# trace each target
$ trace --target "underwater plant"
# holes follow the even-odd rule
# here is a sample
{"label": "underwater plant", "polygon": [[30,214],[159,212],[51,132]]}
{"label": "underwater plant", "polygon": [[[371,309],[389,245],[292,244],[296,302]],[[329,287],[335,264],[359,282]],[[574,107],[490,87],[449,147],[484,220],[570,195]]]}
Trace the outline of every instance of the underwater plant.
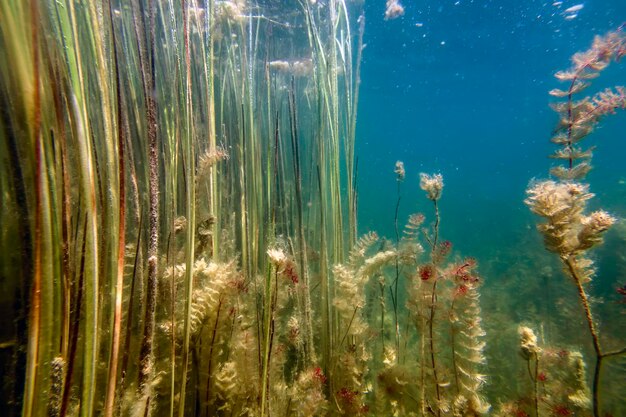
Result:
{"label": "underwater plant", "polygon": [[[0,2],[0,308],[5,325],[0,328],[1,410],[8,417],[162,417],[377,416],[466,417],[490,414],[492,399],[486,399],[486,335],[480,303],[483,281],[476,259],[459,255],[441,231],[442,174],[419,174],[419,185],[428,216],[413,213],[401,233],[401,203],[406,204],[406,171],[402,161],[395,164],[396,193],[392,237],[360,231],[357,226],[357,188],[356,127],[365,22],[362,1],[123,0],[6,0]],[[564,121],[554,141],[563,146],[556,156],[568,161],[561,181],[546,182],[529,196],[529,202],[548,218],[546,245],[581,275],[581,288],[592,274],[586,251],[598,244],[615,219],[601,210],[587,215],[588,188],[567,178],[586,172],[590,152],[575,147],[602,116],[624,106],[624,88],[614,88],[580,103],[571,99],[604,64],[625,54],[622,33],[597,40],[596,52],[580,56],[573,71],[560,76],[572,83],[559,110]],[[547,347],[527,334],[521,349],[530,375],[518,383],[532,392],[533,403],[515,404],[508,415],[563,415],[589,409],[583,354]],[[396,19],[405,13],[400,0],[387,0],[385,19]],[[598,347],[599,362],[617,353]],[[559,211],[539,210],[541,204],[555,204]],[[589,305],[585,305],[591,330],[594,324]]]}
{"label": "underwater plant", "polygon": [[530,382],[529,394],[516,401],[503,403],[498,406],[494,416],[498,417],[513,416],[534,416],[587,415],[591,408],[591,399],[586,374],[586,365],[580,352],[561,349],[541,345],[534,330],[521,324],[518,328],[519,340],[519,354],[526,362],[527,375]]}
{"label": "underwater plant", "polygon": [[603,361],[608,358],[626,353],[626,348],[610,351],[603,346],[592,310],[587,288],[595,274],[589,251],[603,242],[603,235],[616,222],[616,218],[602,209],[588,213],[588,202],[594,195],[589,192],[589,185],[582,182],[590,169],[591,149],[582,149],[577,145],[591,133],[602,117],[626,107],[626,96],[624,87],[619,86],[599,92],[593,96],[575,100],[575,96],[585,90],[590,84],[589,80],[597,77],[613,61],[619,61],[626,53],[626,35],[622,26],[616,30],[595,38],[592,45],[587,51],[576,53],[572,58],[572,68],[556,73],[556,78],[569,83],[567,90],[554,89],[550,91],[550,95],[566,99],[551,106],[559,115],[559,122],[551,141],[561,147],[550,157],[565,161],[565,165],[558,165],[549,170],[558,180],[532,181],[527,191],[528,197],[525,202],[533,212],[545,220],[536,227],[543,236],[545,248],[559,257],[564,271],[576,288],[592,342],[595,358],[592,388],[593,417],[601,417],[600,391]]}
{"label": "underwater plant", "polygon": [[[89,2],[34,0],[0,3],[0,156],[1,274],[9,296],[1,299],[10,326],[2,329],[2,354],[7,363],[0,402],[8,404],[7,416],[139,415],[144,416],[226,415],[230,412],[263,416],[280,409],[281,415],[297,415],[296,407],[287,405],[289,395],[305,400],[311,415],[327,410],[328,384],[323,382],[335,355],[330,351],[334,334],[332,265],[344,262],[356,239],[356,169],[354,147],[364,20],[359,6],[336,0],[317,5],[295,1],[276,11],[271,5],[245,1],[162,1],[144,0]],[[290,74],[281,73],[269,64],[278,60],[293,63]]]}
{"label": "underwater plant", "polygon": [[399,0],[387,0],[386,4],[386,8],[384,16],[385,20],[391,20],[395,19],[404,15],[405,11],[403,6]]}
{"label": "underwater plant", "polygon": [[409,298],[406,304],[419,337],[418,367],[419,371],[419,401],[421,414],[465,416],[488,414],[490,406],[480,393],[487,377],[480,371],[485,361],[483,353],[485,345],[478,290],[482,280],[476,272],[477,262],[472,257],[446,262],[452,250],[452,244],[448,240],[440,241],[440,215],[438,202],[442,195],[444,185],[442,174],[431,175],[422,173],[420,177],[420,187],[432,203],[434,211],[434,221],[430,227],[419,229],[425,217],[421,215],[411,215],[407,229],[407,236],[414,240],[421,234],[425,240],[425,245],[430,249],[427,260],[417,266],[409,282]]}

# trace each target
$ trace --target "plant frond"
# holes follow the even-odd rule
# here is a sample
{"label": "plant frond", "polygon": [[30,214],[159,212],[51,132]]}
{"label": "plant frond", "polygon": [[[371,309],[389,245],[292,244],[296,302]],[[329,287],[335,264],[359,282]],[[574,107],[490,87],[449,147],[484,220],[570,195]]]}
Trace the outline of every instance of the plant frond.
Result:
{"label": "plant frond", "polygon": [[557,150],[548,157],[555,159],[563,159],[567,160],[570,159],[574,160],[579,159],[588,159],[592,157],[592,152],[595,147],[592,147],[586,150],[583,150],[579,148],[571,148],[568,147]]}
{"label": "plant frond", "polygon": [[583,162],[573,166],[571,169],[561,166],[554,167],[550,169],[550,174],[562,180],[577,180],[585,177],[591,169],[591,165],[587,162]]}

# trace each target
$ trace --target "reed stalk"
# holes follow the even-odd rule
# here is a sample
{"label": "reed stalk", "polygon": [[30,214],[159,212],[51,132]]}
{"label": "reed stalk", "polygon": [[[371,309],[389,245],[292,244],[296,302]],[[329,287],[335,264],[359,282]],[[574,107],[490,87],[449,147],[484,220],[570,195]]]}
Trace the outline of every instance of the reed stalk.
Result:
{"label": "reed stalk", "polygon": [[157,111],[154,93],[155,85],[154,61],[155,57],[155,2],[149,1],[147,5],[147,24],[144,20],[144,15],[142,7],[137,0],[133,2],[134,27],[137,40],[145,110],[147,155],[148,165],[148,197],[149,201],[148,212],[147,279],[147,285],[144,302],[145,308],[143,323],[143,332],[140,345],[138,379],[139,400],[144,406],[146,415],[150,415],[151,401],[152,376],[154,372],[154,355],[153,351],[157,294],[158,257],[160,216],[159,209],[159,149]]}
{"label": "reed stalk", "polygon": [[125,185],[125,136],[123,108],[121,85],[122,81],[119,66],[117,38],[113,25],[113,13],[110,1],[108,1],[108,15],[112,42],[113,65],[115,77],[117,135],[118,189],[118,210],[119,222],[117,234],[118,241],[117,250],[117,268],[114,276],[115,286],[113,304],[113,331],[110,352],[107,388],[104,413],[105,417],[112,417],[114,408],[117,381],[122,322],[123,283],[125,262],[126,202]]}
{"label": "reed stalk", "polygon": [[[20,266],[3,268],[30,278],[16,287],[16,314],[28,313],[17,323],[15,401],[24,386],[23,415],[92,415],[100,403],[104,417],[133,413],[148,416],[154,412],[184,415],[194,408],[188,403],[198,390],[190,386],[199,366],[210,364],[206,395],[210,401],[222,375],[221,360],[232,356],[236,346],[227,342],[222,357],[222,324],[228,307],[233,341],[243,324],[234,311],[241,307],[225,295],[212,329],[199,330],[210,335],[211,348],[202,349],[200,336],[190,334],[195,296],[194,263],[239,257],[245,290],[268,265],[265,253],[271,241],[285,242],[297,263],[297,279],[301,280],[288,307],[299,320],[303,343],[282,382],[292,382],[316,366],[318,348],[325,373],[332,366],[334,341],[345,337],[332,303],[336,296],[330,266],[343,260],[356,235],[356,169],[354,149],[363,27],[361,19],[358,52],[354,50],[347,3],[337,0],[318,8],[302,1],[299,14],[285,17],[305,26],[308,43],[290,50],[271,32],[290,28],[291,23],[261,4],[230,3],[192,0],[176,1],[132,0],[130,6],[109,0],[82,5],[70,0],[5,2],[0,7],[2,22],[2,103],[12,103],[2,110],[2,150],[11,152],[0,184],[10,197],[11,210],[19,212],[25,226],[13,225],[6,236],[20,235]],[[258,328],[258,368],[262,381],[258,395],[262,415],[274,414],[273,383],[279,361],[272,358],[279,286],[275,276],[252,302],[259,303],[246,325]],[[276,75],[268,64],[282,53],[303,60],[312,56],[311,73]],[[204,153],[216,152],[222,148],[232,153],[233,163],[223,168],[214,163],[201,178],[196,171]],[[206,215],[216,219],[210,226],[211,245],[196,249],[197,218]],[[184,263],[185,273],[162,285],[165,276]],[[21,361],[18,356],[26,338],[28,334],[28,352]],[[182,232],[174,220],[184,216],[187,230]],[[319,340],[313,332],[319,320],[322,330]],[[332,381],[322,390],[332,394]]]}
{"label": "reed stalk", "polygon": [[32,64],[32,109],[28,109],[33,125],[32,136],[31,140],[34,144],[35,168],[35,177],[34,181],[35,193],[35,217],[33,262],[34,266],[30,299],[28,359],[26,373],[26,383],[22,413],[27,416],[37,412],[36,391],[39,385],[39,364],[41,359],[42,315],[41,299],[43,264],[43,215],[43,183],[44,169],[42,161],[43,157],[41,123],[41,96],[39,80],[39,71],[38,30],[38,9],[36,1],[30,1],[31,42]]}
{"label": "reed stalk", "polygon": [[185,62],[185,128],[184,133],[185,139],[183,143],[184,155],[186,163],[185,167],[186,193],[186,214],[187,220],[186,249],[185,290],[185,298],[186,302],[185,311],[184,331],[181,386],[179,404],[179,417],[183,417],[185,413],[185,405],[187,378],[189,363],[191,312],[191,306],[193,299],[194,278],[193,274],[195,238],[195,156],[193,150],[193,123],[192,116],[193,112],[192,99],[191,58],[189,40],[189,19],[188,8],[183,0],[183,27]]}
{"label": "reed stalk", "polygon": [[65,5],[64,9],[68,14],[62,18],[62,29],[64,33],[71,41],[67,45],[68,62],[70,62],[70,75],[74,96],[70,97],[78,144],[78,151],[81,164],[81,204],[86,210],[87,229],[85,258],[84,321],[83,350],[83,375],[81,395],[81,416],[86,417],[91,415],[95,401],[98,356],[100,328],[100,306],[98,290],[99,286],[99,253],[98,246],[99,242],[96,179],[96,168],[94,158],[93,144],[89,139],[91,132],[91,127],[87,113],[85,79],[83,72],[83,52],[79,42],[78,29],[79,25],[73,2],[69,1]]}
{"label": "reed stalk", "polygon": [[271,274],[271,267],[268,267],[268,272],[265,284],[264,315],[263,326],[264,331],[263,354],[263,360],[261,380],[261,399],[260,408],[261,416],[270,415],[268,408],[269,398],[269,382],[272,347],[274,335],[274,317],[278,292],[278,272],[277,267],[274,267],[274,275]]}

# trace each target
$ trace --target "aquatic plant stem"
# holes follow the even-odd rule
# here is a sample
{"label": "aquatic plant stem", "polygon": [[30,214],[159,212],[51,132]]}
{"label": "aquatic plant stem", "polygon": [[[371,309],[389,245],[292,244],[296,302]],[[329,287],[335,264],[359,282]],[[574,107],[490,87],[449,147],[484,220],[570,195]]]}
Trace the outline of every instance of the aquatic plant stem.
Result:
{"label": "aquatic plant stem", "polygon": [[266,303],[265,307],[264,328],[265,332],[264,339],[264,350],[263,357],[261,399],[261,417],[269,416],[269,410],[267,410],[269,381],[270,364],[272,343],[274,332],[274,312],[278,288],[278,273],[277,266],[275,266],[274,277],[274,288],[272,288],[272,284],[271,265],[266,281],[266,288],[265,295]]}
{"label": "aquatic plant stem", "polygon": [[[148,179],[149,196],[148,237],[148,247],[147,252],[148,260],[147,289],[145,299],[145,310],[143,336],[141,343],[139,362],[138,386],[141,396],[140,401],[145,402],[146,415],[150,415],[149,405],[150,399],[151,379],[154,370],[153,357],[153,344],[155,325],[155,317],[157,294],[159,223],[160,216],[159,209],[159,147],[157,134],[157,116],[155,98],[153,93],[155,85],[154,63],[155,21],[155,0],[150,0],[148,4],[149,31],[147,41],[144,36],[146,27],[140,7],[136,2],[133,9],[140,61],[146,111],[149,174]],[[146,45],[150,50],[147,56]]]}
{"label": "aquatic plant stem", "polygon": [[437,403],[436,411],[437,417],[441,415],[440,405],[441,399],[439,383],[438,379],[435,355],[434,332],[434,324],[436,299],[437,278],[439,277],[434,277],[435,279],[432,290],[431,299],[430,309],[429,324],[429,339],[431,363],[433,374],[434,383],[436,391]]}
{"label": "aquatic plant stem", "polygon": [[626,354],[626,348],[624,348],[619,350],[606,353],[603,354],[603,357],[606,358],[614,356],[617,356],[621,355]]}
{"label": "aquatic plant stem", "polygon": [[183,14],[183,28],[185,59],[185,120],[186,124],[185,135],[185,140],[183,144],[185,163],[186,197],[187,230],[186,241],[185,297],[186,303],[185,308],[184,337],[182,351],[182,366],[181,387],[179,395],[179,417],[183,417],[185,413],[185,404],[187,380],[187,375],[189,364],[189,356],[194,279],[193,270],[195,239],[195,156],[193,150],[193,130],[191,84],[191,61],[189,39],[189,6],[182,0]]}
{"label": "aquatic plant stem", "polygon": [[221,309],[223,301],[222,296],[219,299],[215,321],[213,328],[209,351],[207,376],[206,391],[205,399],[207,416],[209,416],[210,387],[211,383],[212,367],[213,353],[217,334],[217,330],[219,323]]}
{"label": "aquatic plant stem", "polygon": [[[535,417],[539,417],[538,404],[538,372],[539,360],[536,352],[526,360],[527,364],[527,369],[530,380],[533,386],[533,397],[534,413]],[[535,366],[534,375],[531,369],[531,360],[534,356],[535,362]]]}
{"label": "aquatic plant stem", "polygon": [[434,236],[432,246],[433,255],[436,249],[438,241],[439,235],[440,216],[438,204],[437,200],[433,200],[433,202],[435,213],[435,223],[433,227]]}
{"label": "aquatic plant stem", "polygon": [[66,373],[66,379],[61,404],[59,416],[65,417],[69,408],[71,389],[71,383],[78,345],[78,341],[80,318],[83,300],[84,276],[86,245],[87,241],[86,237],[87,229],[87,219],[85,219],[83,229],[83,238],[77,286],[77,294],[75,298],[75,310],[70,324],[71,330],[68,353]]}
{"label": "aquatic plant stem", "polygon": [[576,266],[576,261],[572,255],[566,258],[562,258],[568,270],[576,285],[585,316],[591,336],[596,358],[593,381],[592,390],[593,411],[594,417],[600,417],[600,395],[599,388],[603,356],[599,338],[592,314],[587,295],[582,285],[582,280]]}
{"label": "aquatic plant stem", "polygon": [[[579,77],[583,70],[587,68],[585,65],[582,69],[578,70],[576,74],[572,80],[568,89],[567,102],[567,148],[571,149],[573,144],[572,137],[572,130],[574,123],[572,119],[573,103],[573,90]],[[572,170],[573,166],[573,158],[570,156],[568,159],[568,169]]]}
{"label": "aquatic plant stem", "polygon": [[401,198],[401,179],[398,177],[397,184],[397,201],[395,209],[394,224],[396,243],[395,270],[394,297],[394,313],[395,331],[396,353],[397,362],[399,363],[400,359],[400,337],[398,315],[398,288],[400,275],[399,270],[399,257],[398,253],[399,249],[399,236],[398,217]]}
{"label": "aquatic plant stem", "polygon": [[539,399],[538,394],[538,376],[539,362],[539,358],[537,353],[535,353],[535,362],[534,383],[534,401],[535,411],[536,417],[539,417],[539,408],[538,403]]}
{"label": "aquatic plant stem", "polygon": [[41,326],[41,299],[42,277],[42,253],[43,191],[42,178],[44,174],[42,162],[41,103],[41,95],[39,79],[39,51],[37,46],[38,40],[38,1],[31,0],[30,4],[32,55],[33,53],[32,109],[29,109],[33,121],[32,132],[32,140],[34,144],[35,170],[34,184],[35,188],[35,213],[33,273],[30,297],[30,305],[28,329],[28,351],[22,416],[30,416],[37,411],[36,403],[39,373]]}
{"label": "aquatic plant stem", "polygon": [[[138,228],[137,239],[135,245],[134,262],[128,301],[127,312],[128,319],[126,325],[124,344],[121,361],[120,376],[120,381],[118,387],[118,397],[124,392],[130,352],[132,328],[134,313],[135,299],[134,294],[137,281],[137,275],[142,272],[139,272],[141,256],[141,236],[143,228],[143,215],[137,206],[139,213],[136,214],[140,217],[137,220]],[[119,408],[121,405],[121,401],[117,406]]]}
{"label": "aquatic plant stem", "polygon": [[[303,280],[304,290],[303,310],[305,325],[305,363],[307,364],[314,360],[311,303],[309,287],[309,277],[306,268],[307,261],[306,256],[307,247],[305,238],[303,218],[302,179],[300,163],[300,150],[298,130],[298,118],[295,99],[295,80],[292,76],[291,83],[291,88],[289,92],[289,115],[291,131],[292,156],[293,168],[295,176],[296,205],[297,211],[297,230],[299,245],[299,273]],[[276,134],[278,138],[278,130]]]}
{"label": "aquatic plant stem", "polygon": [[118,60],[117,40],[113,24],[113,14],[111,2],[108,0],[108,14],[112,39],[114,71],[116,79],[116,92],[118,155],[118,179],[119,205],[118,210],[119,216],[117,258],[117,272],[115,284],[113,330],[109,363],[109,371],[104,413],[104,417],[111,417],[113,413],[117,380],[122,317],[123,285],[125,258],[125,219],[126,215],[125,188],[125,133],[124,129],[121,90],[121,79]]}
{"label": "aquatic plant stem", "polygon": [[385,339],[384,328],[385,306],[385,283],[381,278],[380,285],[380,289],[381,293],[380,298],[381,311],[380,326],[381,348],[381,357],[384,357],[385,351]]}
{"label": "aquatic plant stem", "polygon": [[[450,321],[450,340],[451,350],[452,368],[454,372],[455,386],[456,392],[458,396],[460,392],[459,377],[459,371],[457,362],[456,341],[455,333],[456,333],[454,326],[455,321],[452,318]],[[451,303],[450,312],[450,317],[456,317],[455,309],[456,296],[454,296]]]}
{"label": "aquatic plant stem", "polygon": [[82,203],[86,209],[87,219],[87,233],[83,238],[87,240],[85,256],[86,261],[84,270],[85,276],[84,300],[85,312],[83,320],[86,329],[82,339],[83,343],[83,367],[81,397],[81,417],[88,417],[92,415],[95,399],[95,392],[100,330],[100,306],[98,290],[99,278],[99,252],[98,247],[99,237],[97,223],[98,216],[96,196],[95,159],[90,138],[90,122],[85,104],[86,96],[85,79],[82,66],[82,52],[78,40],[78,25],[73,1],[68,1],[65,9],[70,18],[65,21],[69,27],[64,27],[71,39],[73,48],[67,50],[68,60],[74,64],[70,70],[74,95],[71,98],[71,108],[75,119],[80,161]]}
{"label": "aquatic plant stem", "polygon": [[350,187],[348,190],[348,197],[350,214],[349,218],[350,224],[350,238],[348,244],[352,247],[356,241],[357,231],[357,199],[356,182],[357,168],[354,162],[354,150],[356,139],[356,130],[357,114],[361,79],[360,73],[363,49],[363,40],[365,25],[365,15],[361,14],[358,20],[359,25],[357,51],[354,86],[353,102],[351,108],[352,111],[350,123],[350,133],[347,141],[349,145],[346,155],[346,159],[349,168],[348,183]]}

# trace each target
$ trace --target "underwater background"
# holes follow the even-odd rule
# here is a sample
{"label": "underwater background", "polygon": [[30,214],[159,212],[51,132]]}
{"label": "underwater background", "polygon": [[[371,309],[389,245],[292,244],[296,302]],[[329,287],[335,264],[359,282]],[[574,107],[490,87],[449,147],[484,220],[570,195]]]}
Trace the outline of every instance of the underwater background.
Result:
{"label": "underwater background", "polygon": [[[417,197],[420,172],[442,172],[446,184],[441,204],[442,234],[462,252],[477,257],[485,278],[481,300],[483,310],[495,315],[486,324],[495,334],[505,335],[511,328],[511,317],[498,322],[498,311],[508,310],[515,319],[523,321],[542,314],[553,315],[561,326],[576,328],[579,324],[568,309],[567,293],[560,286],[559,266],[543,256],[541,237],[535,230],[536,220],[523,203],[530,180],[546,178],[554,160],[547,158],[554,146],[549,140],[558,118],[548,104],[554,100],[547,92],[561,84],[553,75],[568,66],[572,52],[585,50],[594,36],[620,26],[626,19],[626,1],[462,1],[406,2],[404,16],[392,21],[383,20],[378,3],[364,3],[369,16],[364,57],[358,130],[359,184],[359,230],[375,230],[392,238],[397,192],[393,167],[396,160],[404,161],[408,177],[401,186],[400,218],[424,209],[425,202]],[[622,219],[626,214],[626,114],[618,112],[593,133],[594,158],[588,178],[592,189],[605,209]],[[592,294],[610,318],[622,323],[606,330],[621,339],[626,313],[616,290],[626,282],[624,225],[607,236],[611,244],[597,250],[597,275],[592,284]],[[624,83],[625,68],[623,61],[604,71],[599,88]],[[568,7],[583,5],[577,13],[563,13]],[[616,388],[622,400],[626,389],[623,381]]]}
{"label": "underwater background", "polygon": [[0,5],[0,400],[10,417],[361,416],[626,417],[626,91],[626,2],[622,0],[556,1],[520,0],[179,0],[8,0]]}
{"label": "underwater background", "polygon": [[[533,218],[522,202],[530,178],[545,178],[552,161],[546,158],[554,146],[548,141],[558,119],[548,105],[552,100],[547,91],[560,86],[553,74],[567,67],[573,51],[586,50],[594,36],[618,27],[626,18],[626,3],[619,1],[554,2],[546,1],[452,1],[406,3],[404,16],[392,21],[383,20],[378,3],[366,2],[365,9],[369,18],[365,43],[357,144],[360,166],[359,223],[362,230],[371,229],[390,235],[395,204],[394,163],[400,159],[406,164],[408,181],[404,184],[401,211],[404,216],[418,208],[413,197],[419,172],[441,171],[446,179],[446,198],[442,204],[449,216],[446,234],[462,248],[470,244],[473,251],[492,251],[516,244],[532,224]],[[594,168],[589,175],[593,190],[611,210],[623,216],[626,185],[622,157],[625,115],[619,113],[607,120],[594,134]],[[607,69],[599,83],[605,86],[620,84],[624,71],[623,63]],[[563,10],[577,4],[585,4],[573,20],[566,20]],[[381,203],[380,190],[391,189],[386,205]]]}

